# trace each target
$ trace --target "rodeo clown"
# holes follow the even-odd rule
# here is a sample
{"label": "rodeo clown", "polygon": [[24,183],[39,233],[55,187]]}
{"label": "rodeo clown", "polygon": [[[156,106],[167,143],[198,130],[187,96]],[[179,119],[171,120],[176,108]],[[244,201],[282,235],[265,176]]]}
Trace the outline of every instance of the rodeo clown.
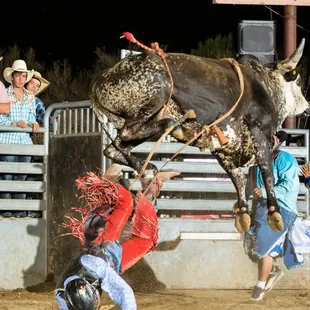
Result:
{"label": "rodeo clown", "polygon": [[[76,180],[77,188],[83,193],[82,197],[86,200],[87,204],[86,208],[72,208],[72,210],[77,211],[81,214],[81,220],[75,219],[70,211],[65,217],[66,221],[61,225],[70,230],[72,235],[78,238],[82,247],[78,254],[72,259],[61,275],[56,287],[55,296],[58,305],[61,310],[94,310],[100,308],[100,296],[103,291],[108,293],[111,299],[123,310],[132,310],[137,309],[136,301],[131,287],[119,276],[138,261],[147,253],[151,251],[157,246],[158,234],[158,222],[156,212],[151,201],[155,202],[165,181],[181,173],[173,170],[159,172],[154,179],[140,179],[145,189],[145,183],[150,184],[143,195],[140,190],[135,197],[118,182],[121,175],[121,166],[113,163],[102,178],[93,173],[87,173],[87,175]],[[131,215],[129,239],[119,243],[124,226]]]}
{"label": "rodeo clown", "polygon": [[264,297],[285,274],[276,263],[277,258],[282,257],[285,267],[289,270],[303,266],[303,257],[294,251],[289,235],[293,228],[298,215],[297,206],[297,201],[300,183],[298,174],[299,170],[298,162],[291,154],[280,149],[281,145],[287,140],[288,134],[283,131],[278,131],[274,137],[273,156],[273,164],[274,184],[275,193],[282,217],[283,217],[284,227],[283,231],[276,232],[271,229],[267,222],[266,201],[266,191],[263,186],[262,177],[262,172],[258,170],[256,176],[256,183],[257,187],[254,190],[254,197],[256,201],[255,210],[255,218],[252,226],[249,232],[245,233],[244,244],[246,253],[253,262],[258,263],[258,276],[257,283],[253,290],[251,299],[257,301],[262,300]]}

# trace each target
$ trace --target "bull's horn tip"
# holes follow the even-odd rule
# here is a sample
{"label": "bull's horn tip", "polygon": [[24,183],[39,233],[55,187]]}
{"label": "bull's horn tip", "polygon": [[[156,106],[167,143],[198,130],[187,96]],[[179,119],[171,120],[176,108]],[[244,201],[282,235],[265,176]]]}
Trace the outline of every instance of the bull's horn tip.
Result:
{"label": "bull's horn tip", "polygon": [[302,38],[300,45],[300,47],[304,47],[305,43],[305,38]]}

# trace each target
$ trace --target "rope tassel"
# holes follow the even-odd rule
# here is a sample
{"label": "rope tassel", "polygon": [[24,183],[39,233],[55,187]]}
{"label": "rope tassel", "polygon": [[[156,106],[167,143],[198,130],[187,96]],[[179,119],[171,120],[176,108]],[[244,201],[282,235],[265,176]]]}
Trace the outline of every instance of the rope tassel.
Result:
{"label": "rope tassel", "polygon": [[[76,181],[76,187],[83,193],[78,199],[84,199],[87,205],[83,208],[77,207],[73,207],[64,215],[64,222],[59,226],[69,230],[69,232],[57,236],[56,238],[63,236],[71,235],[78,239],[81,245],[84,246],[86,241],[84,233],[85,223],[89,214],[98,207],[101,207],[102,212],[108,211],[104,209],[110,208],[115,205],[120,197],[119,196],[118,187],[112,182],[104,176],[99,176],[93,172],[87,172],[86,176],[77,178]],[[110,216],[106,216],[107,222]]]}

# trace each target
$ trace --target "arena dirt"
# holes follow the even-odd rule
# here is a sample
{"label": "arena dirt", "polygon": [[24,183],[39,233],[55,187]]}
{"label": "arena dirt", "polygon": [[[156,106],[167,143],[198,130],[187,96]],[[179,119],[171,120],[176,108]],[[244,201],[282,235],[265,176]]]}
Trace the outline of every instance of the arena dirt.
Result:
{"label": "arena dirt", "polygon": [[[188,309],[192,310],[207,309],[213,309],[217,310],[230,309],[246,310],[257,309],[287,309],[310,310],[310,290],[273,290],[265,296],[264,301],[255,302],[250,300],[251,290],[169,290],[165,289],[149,291],[144,291],[141,288],[134,291],[137,301],[138,309],[157,310],[182,310]],[[0,291],[0,310],[57,310],[58,308],[53,296],[54,283],[44,283],[31,288],[21,290],[21,289],[10,291]],[[113,309],[118,309],[105,293],[102,298],[102,306],[100,310]]]}

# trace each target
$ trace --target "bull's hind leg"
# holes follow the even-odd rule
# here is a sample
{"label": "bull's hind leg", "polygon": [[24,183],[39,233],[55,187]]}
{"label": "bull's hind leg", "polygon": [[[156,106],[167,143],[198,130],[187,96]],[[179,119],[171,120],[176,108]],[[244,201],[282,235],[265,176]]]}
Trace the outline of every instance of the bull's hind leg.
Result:
{"label": "bull's hind leg", "polygon": [[236,215],[235,220],[235,226],[239,232],[246,232],[250,229],[251,220],[248,211],[248,206],[246,198],[246,185],[247,181],[245,175],[239,167],[236,167],[229,155],[222,153],[216,153],[215,156],[220,164],[226,172],[231,179],[234,185],[237,192],[238,202],[233,206],[233,211]]}
{"label": "bull's hind leg", "polygon": [[272,184],[274,184],[272,170],[272,165],[268,162],[271,160],[271,156],[266,156],[264,159],[264,155],[259,161],[258,159],[258,164],[261,171],[265,186],[267,195],[267,203],[268,211],[267,220],[269,225],[273,230],[277,232],[282,231],[284,227],[282,217],[279,210],[275,197]]}
{"label": "bull's hind leg", "polygon": [[196,118],[196,113],[192,110],[188,110],[183,116],[183,117],[177,120],[174,120],[170,118],[167,118],[159,120],[152,120],[146,123],[141,124],[137,124],[133,126],[130,126],[126,123],[125,127],[120,131],[120,138],[124,141],[133,141],[140,140],[140,143],[151,138],[164,134],[166,129],[170,129],[173,136],[178,136],[181,140],[181,136],[185,134],[184,133],[180,125],[188,119],[192,119]]}
{"label": "bull's hind leg", "polygon": [[[128,166],[132,168],[137,171],[141,170],[143,166],[143,161],[140,159],[132,155],[131,152],[132,149],[140,143],[134,144],[136,143],[123,143],[121,139],[120,139],[118,135],[115,140],[111,144],[106,147],[104,151],[104,155],[108,158],[112,160],[116,163]],[[149,163],[146,169],[147,170],[154,171],[154,175],[157,171],[157,167],[150,163]]]}
{"label": "bull's hind leg", "polygon": [[265,140],[267,141],[265,145],[261,143],[257,143],[256,141],[261,141],[262,135],[258,129],[252,131],[254,139],[254,145],[256,149],[256,160],[259,167],[262,173],[262,176],[267,196],[267,201],[268,213],[267,218],[269,226],[275,231],[282,231],[284,227],[282,218],[276,199],[274,192],[274,181],[272,163],[272,150],[271,141],[269,142],[267,138]]}

